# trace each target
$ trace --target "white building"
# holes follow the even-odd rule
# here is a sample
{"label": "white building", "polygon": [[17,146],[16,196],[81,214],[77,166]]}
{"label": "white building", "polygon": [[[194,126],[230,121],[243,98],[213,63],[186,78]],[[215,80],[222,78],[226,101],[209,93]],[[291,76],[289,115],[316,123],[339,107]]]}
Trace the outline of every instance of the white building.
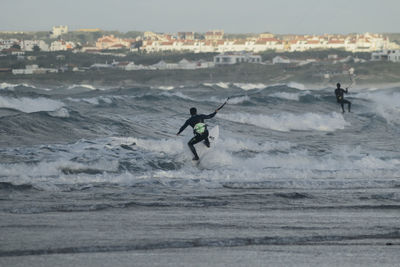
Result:
{"label": "white building", "polygon": [[224,35],[224,31],[222,30],[211,30],[213,31],[209,31],[205,33],[205,39],[208,40],[222,40]]}
{"label": "white building", "polygon": [[284,43],[281,41],[275,38],[263,38],[257,40],[250,45],[248,51],[259,52],[269,50],[273,50],[280,51],[284,50]]}
{"label": "white building", "polygon": [[56,38],[62,35],[63,34],[69,33],[68,32],[68,26],[54,26],[52,29],[50,37],[52,38]]}
{"label": "white building", "polygon": [[399,52],[400,50],[379,50],[381,51],[376,51],[372,53],[371,54],[371,61],[391,61],[398,62],[399,60]]}
{"label": "white building", "polygon": [[39,74],[54,73],[58,73],[58,69],[50,68],[39,68],[39,66],[35,64],[31,65],[26,65],[25,69],[13,69],[12,72],[14,75],[23,74]]}
{"label": "white building", "polygon": [[113,68],[113,65],[112,64],[108,64],[107,61],[105,64],[101,63],[96,63],[91,65],[90,68],[91,69],[106,69]]}
{"label": "white building", "polygon": [[273,64],[288,64],[292,63],[290,59],[284,56],[277,56],[273,58],[272,61]]}
{"label": "white building", "polygon": [[192,70],[206,68],[211,68],[215,66],[213,62],[208,62],[203,60],[195,61],[190,61],[186,59],[183,59],[176,63],[168,63],[162,60],[159,62],[155,64],[149,66],[139,65],[135,65],[134,62],[130,62],[124,66],[123,70],[124,69],[128,71],[137,70],[173,70],[177,69],[184,70]]}
{"label": "white building", "polygon": [[41,51],[49,51],[49,45],[47,44],[42,40],[24,40],[20,42],[20,46],[22,51],[33,51],[33,50],[35,46],[39,47]]}
{"label": "white building", "polygon": [[214,59],[214,64],[217,65],[227,65],[241,63],[262,63],[262,61],[261,56],[257,55],[254,55],[250,53],[224,53],[213,57],[215,58]]}
{"label": "white building", "polygon": [[392,62],[400,62],[400,50],[391,50],[391,53],[388,54],[388,60]]}
{"label": "white building", "polygon": [[162,60],[157,63],[152,65],[153,68],[154,66],[154,69],[161,70],[172,69],[176,69],[178,68],[178,64],[176,63],[168,63]]}
{"label": "white building", "polygon": [[58,40],[53,42],[52,42],[50,46],[50,51],[66,51],[74,48],[75,46],[76,45],[72,42],[67,42],[62,40]]}
{"label": "white building", "polygon": [[146,69],[145,66],[141,65],[142,64],[138,65],[137,65],[133,62],[129,62],[125,67],[124,69],[127,71],[138,70],[142,70]]}
{"label": "white building", "polygon": [[7,49],[11,48],[14,44],[18,44],[20,42],[16,39],[0,39],[0,51],[4,50],[2,49]]}
{"label": "white building", "polygon": [[25,54],[25,52],[23,51],[13,51],[12,50],[11,55],[16,56],[24,56]]}

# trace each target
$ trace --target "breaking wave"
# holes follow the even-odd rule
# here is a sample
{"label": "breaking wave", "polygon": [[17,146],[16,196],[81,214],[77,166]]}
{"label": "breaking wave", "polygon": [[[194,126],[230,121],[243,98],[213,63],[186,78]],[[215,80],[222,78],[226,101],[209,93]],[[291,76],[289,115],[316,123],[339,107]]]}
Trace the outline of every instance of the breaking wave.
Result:
{"label": "breaking wave", "polygon": [[65,106],[63,102],[46,98],[41,97],[37,98],[29,98],[25,97],[19,98],[0,96],[0,108],[4,108],[18,110],[26,113],[30,113],[42,111],[57,111]]}
{"label": "breaking wave", "polygon": [[308,131],[312,130],[321,131],[326,131],[328,132],[343,129],[351,123],[346,122],[342,115],[333,111],[331,114],[327,114],[307,113],[298,115],[290,113],[282,113],[270,115],[244,113],[224,114],[217,115],[223,119],[244,124],[247,124],[268,129],[285,132],[295,130]]}

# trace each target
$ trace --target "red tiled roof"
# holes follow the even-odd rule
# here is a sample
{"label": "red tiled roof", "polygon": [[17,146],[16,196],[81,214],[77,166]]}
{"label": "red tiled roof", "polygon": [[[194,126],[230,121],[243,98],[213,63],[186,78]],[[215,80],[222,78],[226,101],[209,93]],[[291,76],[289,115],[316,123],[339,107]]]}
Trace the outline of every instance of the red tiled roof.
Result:
{"label": "red tiled roof", "polygon": [[344,41],[342,40],[332,40],[328,41],[328,44],[344,44]]}
{"label": "red tiled roof", "polygon": [[108,42],[112,42],[111,43],[115,41],[113,40],[112,40],[109,38],[104,38],[102,39],[101,39],[97,42],[106,42],[104,43]]}
{"label": "red tiled roof", "polygon": [[161,42],[161,45],[173,45],[174,42],[172,41],[169,41],[165,42]]}
{"label": "red tiled roof", "polygon": [[279,40],[275,38],[262,38],[258,40],[261,40],[259,41],[270,42],[278,42]]}

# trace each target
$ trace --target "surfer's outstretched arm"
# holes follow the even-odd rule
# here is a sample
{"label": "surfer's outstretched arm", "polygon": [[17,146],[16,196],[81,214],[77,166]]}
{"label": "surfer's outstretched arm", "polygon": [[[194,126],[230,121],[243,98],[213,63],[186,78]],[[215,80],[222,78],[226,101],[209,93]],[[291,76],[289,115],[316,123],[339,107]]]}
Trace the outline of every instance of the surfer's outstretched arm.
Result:
{"label": "surfer's outstretched arm", "polygon": [[185,123],[180,129],[176,135],[179,135],[181,132],[185,130],[185,129],[189,124],[189,123],[187,120]]}
{"label": "surfer's outstretched arm", "polygon": [[210,119],[214,117],[216,115],[217,111],[218,110],[215,111],[212,113],[208,115],[202,115],[202,119]]}

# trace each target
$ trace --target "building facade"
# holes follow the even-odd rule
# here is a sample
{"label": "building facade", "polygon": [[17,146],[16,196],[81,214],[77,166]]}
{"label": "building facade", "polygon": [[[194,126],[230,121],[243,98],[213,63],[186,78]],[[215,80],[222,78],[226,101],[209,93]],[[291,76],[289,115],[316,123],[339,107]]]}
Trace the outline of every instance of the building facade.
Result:
{"label": "building facade", "polygon": [[51,38],[57,38],[63,34],[69,33],[68,32],[68,26],[63,26],[59,25],[61,26],[55,26],[53,27],[51,32],[50,35]]}
{"label": "building facade", "polygon": [[223,53],[214,57],[214,64],[217,65],[229,65],[243,63],[262,63],[262,57],[258,55],[254,55],[250,53],[246,53],[242,52],[243,53]]}
{"label": "building facade", "polygon": [[396,62],[400,62],[400,50],[382,50],[378,51],[371,53],[371,61],[387,61]]}
{"label": "building facade", "polygon": [[130,48],[131,44],[132,43],[128,41],[123,39],[117,38],[113,35],[108,35],[110,36],[104,36],[98,39],[96,43],[96,48],[100,50],[107,50],[109,49],[114,50],[124,48]]}
{"label": "building facade", "polygon": [[20,42],[20,44],[21,50],[26,51],[33,51],[35,47],[37,47],[41,50],[39,51],[49,51],[49,45],[42,40],[24,40]]}

